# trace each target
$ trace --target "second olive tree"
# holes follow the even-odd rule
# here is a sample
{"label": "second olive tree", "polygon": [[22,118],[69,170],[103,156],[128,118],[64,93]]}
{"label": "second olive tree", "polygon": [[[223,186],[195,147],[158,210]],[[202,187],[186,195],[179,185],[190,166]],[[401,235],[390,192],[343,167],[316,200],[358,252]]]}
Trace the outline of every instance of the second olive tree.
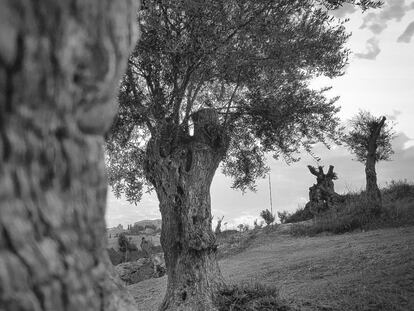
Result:
{"label": "second olive tree", "polygon": [[348,148],[355,156],[358,161],[365,164],[366,184],[366,192],[368,200],[376,209],[382,205],[381,194],[377,182],[377,177],[375,165],[378,161],[385,160],[390,160],[391,155],[394,153],[391,142],[395,135],[393,127],[386,123],[386,117],[376,117],[367,111],[360,111],[355,117],[350,120],[351,129],[345,136],[344,141]]}

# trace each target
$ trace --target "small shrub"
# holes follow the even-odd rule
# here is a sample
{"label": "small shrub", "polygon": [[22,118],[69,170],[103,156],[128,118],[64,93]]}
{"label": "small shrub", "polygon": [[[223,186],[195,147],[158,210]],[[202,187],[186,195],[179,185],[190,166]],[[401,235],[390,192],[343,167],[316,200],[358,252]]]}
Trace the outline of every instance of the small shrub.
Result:
{"label": "small shrub", "polygon": [[414,198],[414,185],[407,182],[407,180],[401,181],[396,181],[392,180],[384,189],[382,189],[383,200],[386,201],[393,202],[399,200],[403,198]]}
{"label": "small shrub", "polygon": [[259,224],[257,219],[254,220],[254,221],[254,229],[261,229],[263,227],[264,223],[264,221],[261,221]]}
{"label": "small shrub", "polygon": [[277,212],[279,220],[280,220],[281,224],[285,224],[290,214],[290,213],[287,212],[289,211],[285,211],[281,212]]}
{"label": "small shrub", "polygon": [[239,285],[231,285],[221,289],[215,298],[215,304],[219,311],[284,311],[291,310],[280,298],[277,288],[262,285],[257,283],[246,283]]}
{"label": "small shrub", "polygon": [[275,216],[267,209],[265,210],[263,210],[260,214],[260,215],[264,220],[268,226],[274,222],[275,220]]}
{"label": "small shrub", "polygon": [[128,239],[124,233],[120,233],[118,237],[118,239],[119,251],[123,253],[127,251],[128,249],[129,243]]}

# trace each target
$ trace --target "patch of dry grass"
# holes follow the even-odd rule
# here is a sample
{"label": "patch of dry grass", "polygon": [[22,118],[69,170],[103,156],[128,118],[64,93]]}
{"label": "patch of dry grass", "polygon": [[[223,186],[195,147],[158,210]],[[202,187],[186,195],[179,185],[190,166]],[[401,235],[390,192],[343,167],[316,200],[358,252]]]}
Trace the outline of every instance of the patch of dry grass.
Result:
{"label": "patch of dry grass", "polygon": [[[405,311],[412,311],[414,304],[414,227],[393,228],[326,236],[296,238],[281,232],[281,228],[289,225],[282,225],[277,229],[269,232],[261,231],[252,245],[243,251],[220,260],[220,267],[226,280],[234,284],[252,283],[256,282],[279,289],[280,302],[286,301],[294,310],[307,311],[323,310],[340,311],[394,310]],[[129,286],[137,302],[137,310],[148,311],[156,311],[166,291],[167,277],[148,280]]]}
{"label": "patch of dry grass", "polygon": [[256,237],[258,233],[258,230],[252,230],[241,232],[234,230],[227,230],[229,231],[224,231],[217,235],[218,249],[217,256],[219,259],[233,255],[241,252],[250,246],[252,242]]}
{"label": "patch of dry grass", "polygon": [[279,292],[277,288],[256,283],[243,283],[236,285],[229,285],[219,291],[215,299],[215,303],[219,311],[285,311],[292,310],[281,299],[279,296]]}

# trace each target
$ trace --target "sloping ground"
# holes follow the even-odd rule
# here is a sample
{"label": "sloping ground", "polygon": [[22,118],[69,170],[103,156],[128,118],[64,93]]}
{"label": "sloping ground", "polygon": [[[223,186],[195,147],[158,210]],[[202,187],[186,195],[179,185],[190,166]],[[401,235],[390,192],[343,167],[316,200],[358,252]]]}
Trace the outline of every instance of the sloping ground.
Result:
{"label": "sloping ground", "polygon": [[[278,231],[260,235],[253,245],[241,253],[220,261],[223,274],[231,282],[257,281],[278,286],[282,297],[301,310],[414,310],[414,227],[406,227],[330,236],[323,236],[308,238],[295,238]],[[166,277],[148,280],[129,287],[137,302],[139,310],[151,311],[156,310],[164,295],[166,284]]]}

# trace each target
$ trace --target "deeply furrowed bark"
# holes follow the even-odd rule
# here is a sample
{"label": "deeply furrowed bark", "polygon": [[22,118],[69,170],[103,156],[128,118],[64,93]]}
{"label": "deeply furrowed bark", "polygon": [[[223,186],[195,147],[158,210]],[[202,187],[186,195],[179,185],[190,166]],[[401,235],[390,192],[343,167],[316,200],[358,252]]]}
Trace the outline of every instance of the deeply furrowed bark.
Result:
{"label": "deeply furrowed bark", "polygon": [[129,0],[40,1],[6,0],[0,2],[0,241],[0,310],[133,310],[130,298],[121,293],[121,286],[113,275],[107,254],[104,214],[107,188],[102,149],[102,135],[110,127],[114,114],[113,99],[119,79],[125,68],[127,55],[136,38],[136,23],[137,1]]}
{"label": "deeply furrowed bark", "polygon": [[168,144],[162,140],[162,135],[152,138],[147,148],[147,176],[155,187],[160,203],[160,209],[162,216],[162,224],[161,243],[164,250],[168,276],[167,292],[160,310],[215,310],[213,303],[214,294],[223,284],[223,280],[216,258],[216,240],[211,228],[210,186],[215,172],[228,146],[227,138],[221,132],[217,116],[212,110],[202,110],[192,116],[195,124],[194,136],[184,135],[172,144]]}

